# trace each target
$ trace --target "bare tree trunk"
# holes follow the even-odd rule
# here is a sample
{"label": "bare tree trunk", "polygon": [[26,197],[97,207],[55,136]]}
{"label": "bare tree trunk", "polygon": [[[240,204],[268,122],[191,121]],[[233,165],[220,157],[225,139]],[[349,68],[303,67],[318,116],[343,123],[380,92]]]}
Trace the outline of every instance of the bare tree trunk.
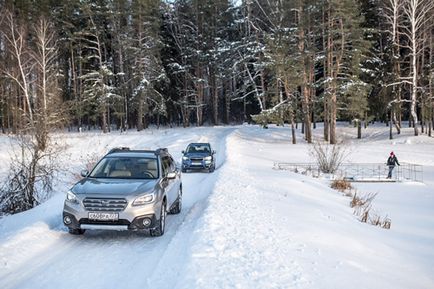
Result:
{"label": "bare tree trunk", "polygon": [[390,113],[389,118],[389,139],[393,139],[393,135],[392,131],[393,133],[392,126],[393,128],[392,121],[392,117],[393,113],[391,108],[389,115]]}
{"label": "bare tree trunk", "polygon": [[[345,43],[344,24],[341,18],[339,22],[340,35],[341,39],[340,38],[340,43],[338,53],[335,60],[332,59],[332,65],[333,67],[332,72],[331,87],[331,91],[330,112],[331,110],[330,117],[330,144],[336,144],[337,142],[336,132],[337,110],[337,80],[339,75],[341,63],[343,56],[345,47]],[[333,24],[331,22],[331,27]]]}
{"label": "bare tree trunk", "polygon": [[[185,72],[184,75],[183,84],[184,82],[184,93],[183,100],[181,103],[181,110],[183,126],[184,128],[189,127],[189,115],[190,111],[188,107],[188,103],[189,99],[188,92],[189,94],[187,87],[188,87],[187,72]],[[184,63],[183,63],[184,65],[186,64]]]}
{"label": "bare tree trunk", "polygon": [[[310,64],[309,83],[311,84],[310,89],[310,94],[311,100],[310,98],[311,108],[311,118],[313,125],[313,129],[316,129],[316,121],[315,112],[316,94],[316,90],[314,85],[315,81],[315,63],[314,58],[315,60],[315,55],[312,55],[312,58]],[[311,129],[310,133],[311,141],[312,139],[312,131]]]}
{"label": "bare tree trunk", "polygon": [[102,128],[103,133],[108,133],[107,117],[107,113],[106,106],[104,103],[102,106],[101,116]]}
{"label": "bare tree trunk", "polygon": [[[433,105],[434,101],[433,88],[434,82],[433,84],[434,72],[434,43],[433,39],[434,37],[433,32],[431,32],[429,38],[429,62],[431,65],[429,75],[429,79],[428,83],[429,89],[429,101],[428,128],[428,136],[432,137],[433,117]],[[431,27],[434,28],[434,19],[432,19],[430,23]]]}
{"label": "bare tree trunk", "polygon": [[213,107],[213,116],[214,124],[217,125],[219,124],[218,115],[219,108],[218,93],[218,89],[217,78],[214,71],[214,73],[212,73],[211,78],[212,83],[211,83],[213,90],[212,88]]}
{"label": "bare tree trunk", "polygon": [[[329,83],[332,73],[332,45],[331,32],[330,34],[331,28],[330,19],[326,19],[326,12],[324,8],[323,15],[323,29],[324,41],[323,46],[325,50],[324,52],[326,56],[324,59],[324,64],[325,72],[324,74],[327,82],[324,93],[324,107],[323,111],[324,117],[323,115],[324,123],[324,140],[329,142],[330,136],[330,129],[329,125],[330,121],[330,94]],[[331,14],[330,13],[330,2],[327,8],[327,15]]]}
{"label": "bare tree trunk", "polygon": [[[417,77],[417,73],[416,56],[414,53],[412,56],[412,64],[411,68],[412,72],[412,80],[411,101],[411,116],[413,124],[414,130],[414,134],[416,137],[419,133],[417,123],[418,125],[418,119],[416,110],[417,98],[417,82],[418,84]],[[413,48],[413,49],[417,49],[415,44],[414,43]],[[415,38],[414,41],[416,41]]]}
{"label": "bare tree trunk", "polygon": [[143,98],[139,96],[139,101],[137,111],[137,131],[142,131],[144,128],[143,120],[144,112],[144,104],[142,99]]}
{"label": "bare tree trunk", "polygon": [[329,141],[329,132],[330,134],[329,121],[330,117],[329,116],[329,111],[328,96],[324,96],[324,112],[323,110],[324,118],[324,139],[325,141]]}
{"label": "bare tree trunk", "polygon": [[[428,85],[429,89],[428,102],[428,136],[432,137],[433,121],[433,114],[434,116],[433,109],[434,97],[433,90],[434,67],[431,66],[428,77]],[[430,62],[432,66],[434,62],[434,32],[430,31],[432,32],[429,35],[429,64]],[[434,19],[432,18],[430,22],[431,29],[432,28],[434,28]]]}
{"label": "bare tree trunk", "polygon": [[299,1],[298,14],[298,31],[299,29],[298,38],[299,36],[298,46],[301,57],[302,77],[301,89],[302,95],[302,102],[303,118],[302,133],[304,133],[305,138],[308,143],[312,143],[311,132],[311,116],[309,102],[310,104],[310,91],[308,75],[308,67],[307,58],[305,50],[305,33],[303,25],[304,17],[303,1]]}
{"label": "bare tree trunk", "polygon": [[[401,128],[399,124],[399,120],[396,117],[395,106],[392,106],[391,111],[391,120],[393,121],[393,125],[394,124],[397,131],[398,136],[401,132]],[[392,126],[392,121],[391,124]]]}
{"label": "bare tree trunk", "polygon": [[337,102],[336,93],[333,93],[330,100],[330,144],[336,144],[337,140],[336,139],[336,120],[337,116],[336,111],[337,113]]}
{"label": "bare tree trunk", "polygon": [[202,68],[199,63],[196,69],[196,76],[198,80],[196,86],[196,101],[195,106],[196,104],[196,119],[197,123],[195,124],[200,127],[203,123],[203,115],[204,95],[203,74]]}
{"label": "bare tree trunk", "polygon": [[226,124],[228,124],[230,123],[230,119],[231,101],[231,97],[233,94],[235,90],[235,79],[234,81],[235,76],[232,76],[229,81],[229,87],[231,89],[226,89],[225,92],[225,116]]}
{"label": "bare tree trunk", "polygon": [[290,114],[291,128],[292,140],[292,144],[296,144],[296,126],[294,118],[294,112],[292,108],[293,107],[288,108],[290,109]]}

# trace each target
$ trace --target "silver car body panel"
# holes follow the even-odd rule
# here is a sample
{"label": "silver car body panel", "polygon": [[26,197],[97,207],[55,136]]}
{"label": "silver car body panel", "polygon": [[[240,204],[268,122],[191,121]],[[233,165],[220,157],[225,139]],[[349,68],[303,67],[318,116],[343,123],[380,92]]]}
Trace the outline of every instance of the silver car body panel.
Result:
{"label": "silver car body panel", "polygon": [[128,226],[126,225],[101,225],[87,224],[83,224],[79,226],[81,229],[100,230],[109,230],[120,231],[124,231],[128,230]]}

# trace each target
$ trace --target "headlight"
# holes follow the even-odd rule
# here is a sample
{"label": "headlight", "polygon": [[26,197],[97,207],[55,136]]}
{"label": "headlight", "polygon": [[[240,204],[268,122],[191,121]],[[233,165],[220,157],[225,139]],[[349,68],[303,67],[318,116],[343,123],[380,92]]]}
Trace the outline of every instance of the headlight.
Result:
{"label": "headlight", "polygon": [[185,156],[184,157],[183,155],[182,160],[188,160],[189,158]]}
{"label": "headlight", "polygon": [[212,160],[212,156],[208,156],[203,159],[206,161],[211,161]]}
{"label": "headlight", "polygon": [[149,203],[151,203],[154,199],[154,193],[150,194],[149,194],[141,196],[135,199],[132,205],[134,206],[138,206],[143,205]]}
{"label": "headlight", "polygon": [[70,190],[67,193],[66,197],[66,201],[73,203],[78,203],[78,200],[75,194]]}

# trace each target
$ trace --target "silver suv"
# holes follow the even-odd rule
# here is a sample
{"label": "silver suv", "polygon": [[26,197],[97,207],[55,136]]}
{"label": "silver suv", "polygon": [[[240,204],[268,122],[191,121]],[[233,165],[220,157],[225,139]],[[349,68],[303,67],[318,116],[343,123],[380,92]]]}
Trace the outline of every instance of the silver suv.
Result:
{"label": "silver suv", "polygon": [[99,161],[90,173],[83,170],[81,174],[84,178],[73,186],[67,193],[63,211],[63,222],[71,234],[83,234],[86,229],[125,230],[148,230],[152,236],[160,236],[164,234],[167,211],[172,214],[180,213],[182,206],[182,190],[181,173],[167,149],[159,149],[154,151],[140,150],[131,150],[127,148],[118,148],[112,150]]}

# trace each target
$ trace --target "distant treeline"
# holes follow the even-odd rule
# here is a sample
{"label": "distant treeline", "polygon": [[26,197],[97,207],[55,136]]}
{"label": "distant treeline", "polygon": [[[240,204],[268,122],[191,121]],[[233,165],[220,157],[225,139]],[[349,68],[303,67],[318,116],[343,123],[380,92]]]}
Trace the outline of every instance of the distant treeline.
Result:
{"label": "distant treeline", "polygon": [[110,1],[68,0],[12,1],[0,0],[0,124],[3,132],[16,132],[41,122],[45,128],[60,126],[98,127],[106,133],[111,128],[121,129],[134,128],[141,130],[152,124],[189,126],[193,125],[238,123],[252,120],[265,126],[269,123],[301,123],[306,141],[312,142],[312,129],[318,121],[324,122],[324,139],[336,144],[336,120],[352,120],[358,129],[373,119],[387,121],[400,132],[402,119],[409,119],[417,135],[420,129],[431,136],[433,120],[434,40],[434,0],[245,0],[239,1],[217,0],[114,0]]}

